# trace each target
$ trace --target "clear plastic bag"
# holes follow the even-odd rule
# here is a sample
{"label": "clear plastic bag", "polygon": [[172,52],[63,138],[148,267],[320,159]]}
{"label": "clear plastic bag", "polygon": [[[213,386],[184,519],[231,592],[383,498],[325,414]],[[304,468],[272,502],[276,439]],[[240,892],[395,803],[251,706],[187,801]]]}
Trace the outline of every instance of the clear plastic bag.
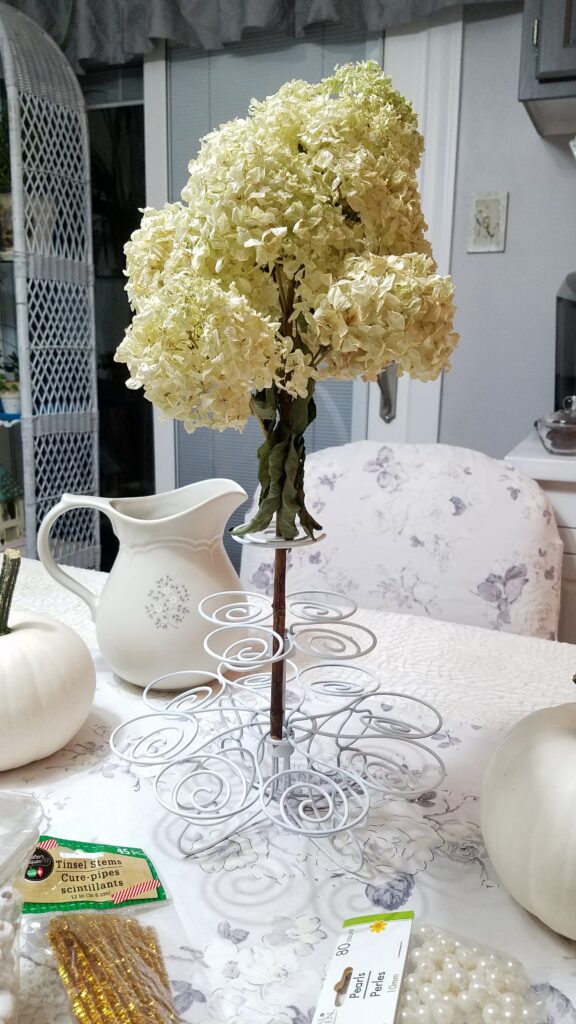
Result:
{"label": "clear plastic bag", "polygon": [[16,792],[0,792],[0,886],[10,885],[23,871],[35,847],[39,835],[43,817],[43,811],[38,801],[30,795]]}
{"label": "clear plastic bag", "polygon": [[78,1020],[92,1024],[108,1024],[112,1020],[120,1020],[136,1024],[178,1024],[179,1018],[174,1008],[158,930],[150,924],[146,911],[136,914],[95,911],[54,916],[49,921],[46,933],[60,978],[66,989],[72,1009]]}
{"label": "clear plastic bag", "polygon": [[439,928],[415,923],[412,932],[395,1024],[537,1024],[541,1016],[539,1007],[521,963],[511,956]]}
{"label": "clear plastic bag", "polygon": [[[134,1024],[179,1024],[180,1019],[175,1011],[164,965],[165,951],[188,942],[173,904],[166,902],[157,907],[139,907],[119,911],[99,910],[24,916],[23,922],[22,950],[33,969],[27,973],[28,988],[26,995],[28,1015],[40,1024],[68,1024],[79,1019],[88,1024],[120,1020]],[[116,984],[127,976],[131,979],[130,986]],[[119,997],[116,1005],[108,1006],[113,995]],[[93,997],[97,991],[100,1005],[95,1007]],[[129,1004],[136,1001],[136,1009],[128,1010]]]}
{"label": "clear plastic bag", "polygon": [[19,793],[5,792],[0,794],[0,1024],[16,1024],[19,969],[18,935],[21,913],[22,899],[12,883],[21,875],[37,842],[43,816],[41,805],[31,796]]}
{"label": "clear plastic bag", "polygon": [[40,1024],[46,1019],[43,1003],[50,1002],[49,1024],[74,1019],[86,1024],[110,1024],[113,1020],[130,1024],[179,1024],[180,1019],[174,1007],[165,962],[166,950],[172,948],[176,938],[182,946],[188,942],[176,912],[150,860],[140,848],[121,847],[42,836],[19,887],[25,897],[22,951],[34,970],[26,993],[28,1014],[35,1003],[34,1018]]}

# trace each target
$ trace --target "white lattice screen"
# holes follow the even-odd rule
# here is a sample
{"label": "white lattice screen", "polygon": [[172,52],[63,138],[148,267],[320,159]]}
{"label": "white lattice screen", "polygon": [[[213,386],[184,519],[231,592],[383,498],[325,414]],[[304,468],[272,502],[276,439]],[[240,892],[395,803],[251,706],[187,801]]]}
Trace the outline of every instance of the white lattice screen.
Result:
{"label": "white lattice screen", "polygon": [[[41,519],[65,492],[96,494],[98,489],[98,434],[93,297],[89,154],[84,102],[76,77],[58,47],[36,24],[10,6],[0,2],[0,46],[8,101],[14,230],[14,276],[22,401],[22,426],[27,554],[36,555],[36,532]],[[61,561],[91,567],[99,567],[99,534],[96,514],[86,509],[69,513],[58,522],[53,535],[55,552]]]}

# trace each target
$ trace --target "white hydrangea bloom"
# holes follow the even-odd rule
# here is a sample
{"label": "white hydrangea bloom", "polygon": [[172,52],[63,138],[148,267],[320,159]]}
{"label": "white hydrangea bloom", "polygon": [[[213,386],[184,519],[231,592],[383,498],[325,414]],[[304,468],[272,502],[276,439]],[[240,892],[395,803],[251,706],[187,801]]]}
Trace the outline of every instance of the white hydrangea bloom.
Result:
{"label": "white hydrangea bloom", "polygon": [[435,264],[431,257],[421,254],[411,254],[400,257],[371,255],[349,258],[345,262],[345,276],[335,281],[317,307],[314,316],[318,331],[317,339],[323,355],[318,376],[351,379],[361,374],[365,379],[376,379],[377,374],[390,362],[396,362],[399,374],[406,372],[423,381],[436,379],[442,370],[449,366],[449,357],[457,339],[452,331],[453,308],[451,279],[434,274]]}
{"label": "white hydrangea bloom", "polygon": [[201,425],[223,430],[228,427],[242,428],[250,414],[251,391],[272,387],[279,365],[283,363],[286,345],[278,336],[278,323],[257,314],[233,286],[224,292],[215,282],[198,279],[187,269],[173,275],[137,312],[122,344],[122,355],[132,371],[127,385],[132,388],[144,387],[148,397],[166,416],[183,420],[185,427],[192,430]]}
{"label": "white hydrangea bloom", "polygon": [[452,330],[453,304],[451,279],[438,276],[425,234],[416,177],[423,144],[412,109],[375,62],[344,66],[318,85],[294,80],[262,102],[252,101],[248,117],[225,124],[204,139],[179,202],[159,210],[145,209],[141,226],[126,247],[129,297],[136,316],[115,357],[130,366],[130,387],[144,387],[147,396],[165,415],[182,419],[188,431],[202,425],[242,427],[251,413],[250,395],[273,386],[295,398],[307,398],[318,378],[372,378],[391,361],[419,380],[434,379],[447,364],[458,337]]}

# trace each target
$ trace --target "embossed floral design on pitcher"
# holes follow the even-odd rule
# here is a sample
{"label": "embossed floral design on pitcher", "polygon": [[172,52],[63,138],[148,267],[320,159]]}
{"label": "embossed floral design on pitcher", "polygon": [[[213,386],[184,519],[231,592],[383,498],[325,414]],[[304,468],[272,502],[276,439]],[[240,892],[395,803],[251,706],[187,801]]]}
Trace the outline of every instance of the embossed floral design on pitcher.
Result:
{"label": "embossed floral design on pitcher", "polygon": [[146,613],[151,620],[158,629],[176,628],[182,624],[190,613],[189,591],[187,587],[176,584],[169,574],[158,579],[153,587],[148,593],[149,603],[146,607]]}

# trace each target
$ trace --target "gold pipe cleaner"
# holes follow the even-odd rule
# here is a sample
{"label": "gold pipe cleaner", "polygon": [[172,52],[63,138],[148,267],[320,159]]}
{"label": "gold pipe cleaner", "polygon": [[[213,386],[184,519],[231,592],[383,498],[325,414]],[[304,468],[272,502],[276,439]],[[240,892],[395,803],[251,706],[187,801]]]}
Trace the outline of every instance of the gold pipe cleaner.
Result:
{"label": "gold pipe cleaner", "polygon": [[168,978],[157,934],[154,928],[143,926],[135,919],[116,914],[75,914],[53,918],[48,927],[48,938],[54,953],[60,977],[67,991],[76,1020],[83,1024],[181,1024],[173,1005]]}

